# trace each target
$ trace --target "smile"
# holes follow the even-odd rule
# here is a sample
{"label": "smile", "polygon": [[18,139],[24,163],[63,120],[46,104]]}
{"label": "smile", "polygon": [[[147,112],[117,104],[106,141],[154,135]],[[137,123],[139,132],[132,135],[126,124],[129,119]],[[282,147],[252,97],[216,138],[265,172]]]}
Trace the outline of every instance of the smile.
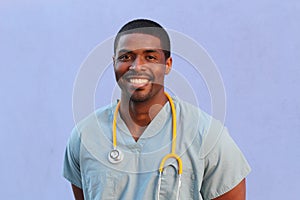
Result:
{"label": "smile", "polygon": [[146,84],[150,81],[148,79],[138,78],[133,78],[129,79],[129,82],[135,84]]}

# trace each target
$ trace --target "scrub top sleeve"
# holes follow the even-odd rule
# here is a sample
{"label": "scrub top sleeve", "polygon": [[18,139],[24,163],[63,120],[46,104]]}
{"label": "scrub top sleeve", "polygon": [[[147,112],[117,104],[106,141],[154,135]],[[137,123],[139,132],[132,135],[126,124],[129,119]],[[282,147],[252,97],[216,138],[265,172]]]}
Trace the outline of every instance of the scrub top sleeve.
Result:
{"label": "scrub top sleeve", "polygon": [[251,170],[249,165],[242,153],[233,140],[230,136],[226,128],[224,128],[220,134],[216,138],[217,140],[210,152],[204,157],[205,168],[202,186],[200,191],[204,198],[205,199],[212,199],[218,197],[234,188],[237,185],[248,175]]}
{"label": "scrub top sleeve", "polygon": [[64,160],[63,175],[70,183],[80,188],[82,188],[81,178],[81,174],[79,161],[80,151],[80,139],[79,134],[76,128],[74,128],[70,137],[66,148]]}

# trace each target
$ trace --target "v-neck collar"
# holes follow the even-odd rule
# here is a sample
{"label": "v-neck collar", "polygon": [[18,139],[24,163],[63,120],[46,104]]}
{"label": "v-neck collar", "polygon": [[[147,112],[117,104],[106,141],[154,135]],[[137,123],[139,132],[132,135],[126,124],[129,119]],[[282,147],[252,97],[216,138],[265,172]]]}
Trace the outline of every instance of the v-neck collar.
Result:
{"label": "v-neck collar", "polygon": [[141,136],[138,140],[139,141],[135,141],[130,132],[126,124],[121,117],[119,112],[117,119],[117,140],[119,139],[121,143],[133,151],[140,151],[142,147],[148,138],[152,137],[159,133],[166,123],[168,117],[172,115],[171,114],[170,104],[167,102],[155,117],[146,128]]}

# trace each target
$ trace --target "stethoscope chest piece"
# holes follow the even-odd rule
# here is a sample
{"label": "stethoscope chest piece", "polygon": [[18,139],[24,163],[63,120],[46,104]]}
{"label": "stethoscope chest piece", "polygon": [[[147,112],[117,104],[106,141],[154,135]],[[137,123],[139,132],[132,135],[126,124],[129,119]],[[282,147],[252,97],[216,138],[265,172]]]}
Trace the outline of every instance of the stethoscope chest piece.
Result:
{"label": "stethoscope chest piece", "polygon": [[112,164],[116,164],[122,161],[124,157],[124,155],[121,151],[117,149],[115,149],[111,150],[108,154],[108,158],[109,162],[114,163]]}

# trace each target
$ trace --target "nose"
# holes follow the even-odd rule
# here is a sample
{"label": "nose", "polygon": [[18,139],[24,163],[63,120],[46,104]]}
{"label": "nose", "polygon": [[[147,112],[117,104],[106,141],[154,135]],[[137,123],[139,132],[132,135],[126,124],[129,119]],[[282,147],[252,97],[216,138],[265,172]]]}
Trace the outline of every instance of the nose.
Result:
{"label": "nose", "polygon": [[140,71],[138,70],[143,70],[144,62],[142,57],[140,56],[136,56],[136,57],[132,63],[130,67],[131,70]]}

